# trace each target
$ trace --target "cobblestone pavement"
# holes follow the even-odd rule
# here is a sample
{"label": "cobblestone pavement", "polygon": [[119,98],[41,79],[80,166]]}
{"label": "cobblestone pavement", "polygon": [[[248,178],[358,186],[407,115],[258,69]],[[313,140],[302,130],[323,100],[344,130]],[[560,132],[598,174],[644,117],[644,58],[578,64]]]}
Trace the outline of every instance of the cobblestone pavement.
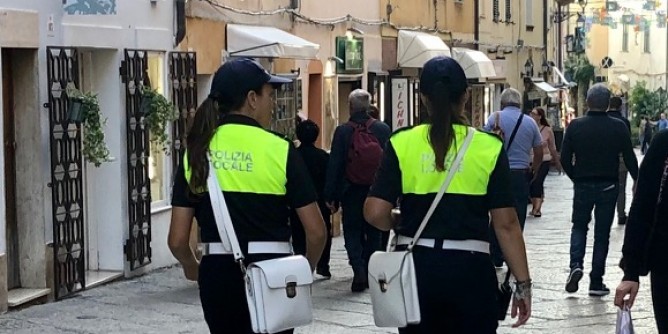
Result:
{"label": "cobblestone pavement", "polygon": [[[80,296],[59,302],[36,306],[0,316],[0,333],[207,333],[201,312],[196,285],[185,281],[178,267],[156,271],[140,278],[118,282],[84,292]],[[572,183],[564,176],[551,173],[546,182],[546,198],[542,218],[528,218],[525,234],[533,279],[535,283],[533,319],[522,329],[510,329],[511,320],[502,323],[498,333],[585,333],[592,334],[613,333],[617,310],[612,303],[612,296],[593,298],[587,296],[588,274],[581,283],[581,291],[571,295],[564,292],[565,280],[568,274],[568,262]],[[311,326],[299,329],[295,333],[342,333],[351,334],[374,333],[397,333],[393,330],[376,328],[373,323],[369,294],[352,294],[349,290],[352,272],[347,265],[343,241],[341,237],[335,239],[332,255],[333,280],[318,281],[314,289],[315,321]],[[633,311],[636,333],[656,333],[648,287],[648,280],[641,281],[641,292]],[[612,231],[608,270],[605,281],[613,291],[623,274],[616,266],[620,258],[624,230],[615,223]],[[593,236],[590,234],[586,263],[591,261]]]}

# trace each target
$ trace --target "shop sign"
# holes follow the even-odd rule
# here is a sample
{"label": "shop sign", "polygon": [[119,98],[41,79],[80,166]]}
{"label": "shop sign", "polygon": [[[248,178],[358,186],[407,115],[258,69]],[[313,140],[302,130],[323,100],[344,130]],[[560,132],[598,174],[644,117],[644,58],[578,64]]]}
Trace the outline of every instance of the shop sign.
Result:
{"label": "shop sign", "polygon": [[344,61],[342,64],[337,62],[337,74],[359,74],[364,72],[364,42],[362,38],[354,37],[336,37],[336,53],[337,57]]}
{"label": "shop sign", "polygon": [[392,110],[392,130],[396,130],[408,126],[409,113],[408,109],[409,101],[409,83],[407,78],[391,78]]}

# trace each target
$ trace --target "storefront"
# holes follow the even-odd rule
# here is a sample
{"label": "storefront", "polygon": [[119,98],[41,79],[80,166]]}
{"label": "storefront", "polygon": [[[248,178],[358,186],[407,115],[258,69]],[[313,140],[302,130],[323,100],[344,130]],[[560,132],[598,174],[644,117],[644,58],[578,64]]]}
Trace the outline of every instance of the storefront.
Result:
{"label": "storefront", "polygon": [[486,97],[486,92],[488,95],[488,88],[486,84],[487,79],[496,77],[496,73],[493,62],[481,51],[463,48],[452,48],[452,57],[461,65],[464,70],[471,89],[471,94],[466,105],[466,117],[474,127],[482,127],[486,120],[486,115],[489,114],[488,105]]}

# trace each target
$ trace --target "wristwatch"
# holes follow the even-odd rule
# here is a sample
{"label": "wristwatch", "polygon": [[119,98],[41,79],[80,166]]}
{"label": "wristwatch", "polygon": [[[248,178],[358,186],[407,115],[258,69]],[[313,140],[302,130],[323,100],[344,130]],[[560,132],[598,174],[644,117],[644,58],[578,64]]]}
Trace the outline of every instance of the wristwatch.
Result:
{"label": "wristwatch", "polygon": [[515,284],[514,298],[517,300],[521,300],[531,298],[532,294],[532,283],[531,279],[528,279],[524,281],[517,281]]}

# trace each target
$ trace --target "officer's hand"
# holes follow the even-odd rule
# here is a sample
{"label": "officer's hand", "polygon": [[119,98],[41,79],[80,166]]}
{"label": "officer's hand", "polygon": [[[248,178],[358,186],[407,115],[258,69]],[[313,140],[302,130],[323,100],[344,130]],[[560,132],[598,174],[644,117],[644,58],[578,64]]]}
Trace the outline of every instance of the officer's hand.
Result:
{"label": "officer's hand", "polygon": [[191,281],[198,281],[199,269],[199,264],[200,263],[196,262],[194,264],[188,265],[184,265],[183,267],[185,278]]}
{"label": "officer's hand", "polygon": [[513,296],[513,299],[511,309],[511,316],[513,319],[517,317],[518,318],[516,323],[511,326],[515,328],[525,325],[529,319],[531,315],[531,297],[529,297],[518,300]]}

